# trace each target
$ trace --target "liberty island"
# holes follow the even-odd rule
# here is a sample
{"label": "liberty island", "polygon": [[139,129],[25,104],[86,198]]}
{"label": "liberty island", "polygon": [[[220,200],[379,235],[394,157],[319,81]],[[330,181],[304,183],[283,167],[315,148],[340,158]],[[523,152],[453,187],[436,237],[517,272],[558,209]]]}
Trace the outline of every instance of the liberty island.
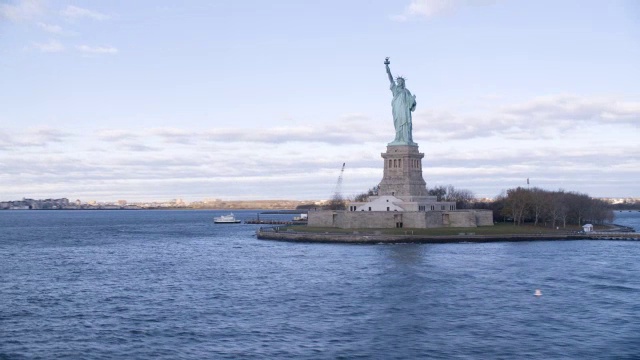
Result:
{"label": "liberty island", "polygon": [[349,201],[343,209],[313,209],[309,211],[306,230],[287,229],[283,232],[269,229],[258,229],[257,238],[277,240],[311,242],[385,243],[404,242],[453,242],[522,241],[564,239],[568,240],[587,239],[637,239],[638,235],[629,233],[613,234],[616,229],[609,229],[607,234],[558,231],[554,228],[542,231],[538,228],[532,229],[494,226],[493,211],[488,209],[458,209],[455,201],[440,201],[437,196],[430,195],[423,174],[423,159],[425,154],[420,152],[417,143],[413,141],[413,123],[412,114],[416,107],[416,97],[406,87],[406,80],[402,77],[393,78],[388,57],[384,63],[392,94],[391,111],[395,133],[394,140],[387,144],[385,152],[381,153],[383,174],[376,193],[358,201]]}

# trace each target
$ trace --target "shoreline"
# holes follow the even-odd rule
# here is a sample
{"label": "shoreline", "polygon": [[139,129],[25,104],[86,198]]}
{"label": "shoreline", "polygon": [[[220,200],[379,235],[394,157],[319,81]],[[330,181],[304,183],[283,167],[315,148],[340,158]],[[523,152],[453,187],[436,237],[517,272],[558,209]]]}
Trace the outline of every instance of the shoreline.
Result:
{"label": "shoreline", "polygon": [[499,242],[545,241],[564,240],[570,241],[577,240],[607,240],[640,241],[640,233],[630,232],[604,232],[589,234],[584,233],[574,234],[512,234],[490,235],[432,235],[398,235],[362,234],[315,233],[286,231],[281,232],[263,228],[256,230],[256,237],[261,240],[309,243],[376,244],[422,243],[438,244],[455,243],[476,243]]}

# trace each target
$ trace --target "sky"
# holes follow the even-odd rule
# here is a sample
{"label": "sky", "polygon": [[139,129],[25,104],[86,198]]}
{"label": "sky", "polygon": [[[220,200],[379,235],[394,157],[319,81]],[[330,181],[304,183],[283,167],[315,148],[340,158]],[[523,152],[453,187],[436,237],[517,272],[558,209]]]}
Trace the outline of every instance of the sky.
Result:
{"label": "sky", "polygon": [[595,197],[640,197],[640,2],[633,0],[536,0],[344,0],[299,1],[295,0],[133,1],[0,0],[0,200],[65,197],[84,201],[237,200],[270,199],[315,200],[332,198],[344,163],[340,192],[351,197],[377,185],[382,178],[382,153],[394,138],[389,86],[383,59],[390,57],[392,75],[406,77],[406,87],[417,97],[417,107],[413,115],[413,137],[424,154],[423,173],[428,188],[445,184],[472,191],[478,197],[494,197],[513,187],[528,186],[585,193]]}

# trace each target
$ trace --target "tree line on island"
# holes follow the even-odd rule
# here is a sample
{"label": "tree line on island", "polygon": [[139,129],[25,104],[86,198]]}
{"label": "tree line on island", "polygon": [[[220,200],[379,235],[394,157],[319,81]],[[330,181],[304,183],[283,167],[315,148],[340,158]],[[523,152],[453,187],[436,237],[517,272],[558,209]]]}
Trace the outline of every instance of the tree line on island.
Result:
{"label": "tree line on island", "polygon": [[[436,186],[428,190],[429,196],[436,196],[439,201],[456,202],[456,209],[483,209],[492,210],[495,222],[511,222],[516,226],[524,224],[556,228],[591,223],[600,224],[613,221],[614,215],[610,204],[602,200],[593,198],[586,194],[561,190],[551,191],[535,187],[531,188],[518,187],[510,189],[491,200],[482,201],[477,199],[472,191],[464,189],[458,189],[451,185],[445,186]],[[344,199],[337,193],[326,206],[327,209],[338,210],[344,210],[348,200],[359,202],[367,201],[368,197],[377,195],[379,187],[375,186],[351,199]]]}
{"label": "tree line on island", "polygon": [[526,223],[536,226],[542,226],[555,228],[570,225],[582,225],[587,223],[601,224],[614,221],[614,214],[609,204],[603,200],[592,198],[587,194],[562,190],[552,191],[536,188],[518,188],[506,190],[506,194],[502,194],[492,201],[488,202],[473,202],[473,208],[494,210],[494,221],[512,221],[514,225],[522,225]]}

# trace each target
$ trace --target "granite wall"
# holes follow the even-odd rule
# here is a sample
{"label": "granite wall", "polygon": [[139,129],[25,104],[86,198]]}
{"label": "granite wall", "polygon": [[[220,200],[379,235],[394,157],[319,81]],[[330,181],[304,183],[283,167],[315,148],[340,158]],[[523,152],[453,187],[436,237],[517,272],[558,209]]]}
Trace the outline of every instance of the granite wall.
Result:
{"label": "granite wall", "polygon": [[398,227],[409,228],[465,227],[489,226],[493,225],[492,211],[488,210],[466,210],[444,211],[411,212],[381,211],[344,211],[319,210],[308,212],[308,226],[315,227],[360,228],[394,228]]}

